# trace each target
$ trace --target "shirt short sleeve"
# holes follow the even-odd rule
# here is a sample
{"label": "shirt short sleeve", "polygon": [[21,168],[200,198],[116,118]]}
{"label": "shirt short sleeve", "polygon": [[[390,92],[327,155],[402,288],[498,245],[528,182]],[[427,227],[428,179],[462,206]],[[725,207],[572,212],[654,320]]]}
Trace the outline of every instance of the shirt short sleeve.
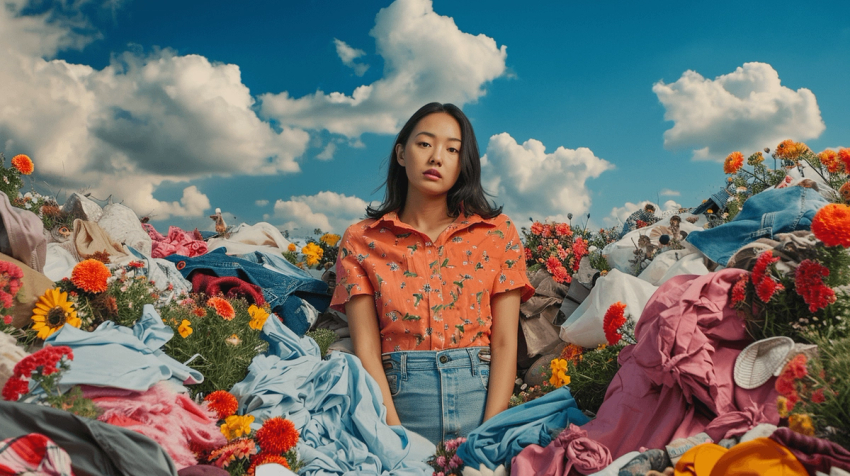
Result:
{"label": "shirt short sleeve", "polygon": [[336,266],[336,285],[330,306],[334,310],[345,313],[345,305],[354,295],[374,295],[374,289],[367,273],[357,258],[358,254],[363,253],[363,246],[355,235],[359,232],[353,226],[348,228],[341,239]]}
{"label": "shirt short sleeve", "polygon": [[516,289],[522,289],[520,301],[525,302],[534,295],[535,290],[527,277],[524,246],[515,226],[511,220],[507,219],[497,225],[504,237],[504,253],[500,265],[500,270],[497,274],[491,294],[494,295]]}

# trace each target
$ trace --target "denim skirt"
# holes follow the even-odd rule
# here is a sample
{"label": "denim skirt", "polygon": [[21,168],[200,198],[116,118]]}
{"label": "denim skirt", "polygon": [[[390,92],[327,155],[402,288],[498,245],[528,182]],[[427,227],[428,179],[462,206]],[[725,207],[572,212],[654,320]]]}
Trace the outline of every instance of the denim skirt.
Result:
{"label": "denim skirt", "polygon": [[382,360],[393,401],[402,425],[435,443],[467,435],[481,424],[483,420],[488,391],[490,368],[490,358],[489,347],[468,347],[436,351],[401,351],[382,354]]}

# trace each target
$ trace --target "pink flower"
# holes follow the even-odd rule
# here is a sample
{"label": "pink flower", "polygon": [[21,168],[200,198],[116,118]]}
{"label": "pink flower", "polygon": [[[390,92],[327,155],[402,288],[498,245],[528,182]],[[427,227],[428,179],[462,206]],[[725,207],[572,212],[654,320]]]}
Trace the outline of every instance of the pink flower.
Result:
{"label": "pink flower", "polygon": [[811,400],[813,403],[818,404],[825,402],[824,389],[822,388],[815,390],[812,395]]}
{"label": "pink flower", "polygon": [[3,317],[4,324],[9,325],[11,325],[13,320],[12,316],[10,315],[8,315]]}
{"label": "pink flower", "polygon": [[560,223],[556,225],[556,231],[557,235],[567,237],[572,236],[572,232],[568,223]]}
{"label": "pink flower", "polygon": [[543,232],[543,228],[544,228],[542,224],[538,222],[534,222],[531,227],[531,232],[533,235],[540,236]]}
{"label": "pink flower", "polygon": [[445,456],[438,456],[436,459],[436,463],[439,467],[444,468],[446,467],[446,460]]}
{"label": "pink flower", "polygon": [[459,467],[463,465],[463,462],[461,458],[456,454],[451,458],[449,462],[449,466],[454,469]]}

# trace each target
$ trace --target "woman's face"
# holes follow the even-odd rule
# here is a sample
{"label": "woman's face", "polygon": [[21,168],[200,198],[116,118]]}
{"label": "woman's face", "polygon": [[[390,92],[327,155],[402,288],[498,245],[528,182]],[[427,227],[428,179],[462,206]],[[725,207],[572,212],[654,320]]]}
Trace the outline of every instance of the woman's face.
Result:
{"label": "woman's face", "polygon": [[460,174],[461,129],[455,118],[446,113],[433,113],[421,119],[414,128],[406,144],[395,146],[398,163],[405,168],[409,186],[427,196],[444,195],[454,186]]}

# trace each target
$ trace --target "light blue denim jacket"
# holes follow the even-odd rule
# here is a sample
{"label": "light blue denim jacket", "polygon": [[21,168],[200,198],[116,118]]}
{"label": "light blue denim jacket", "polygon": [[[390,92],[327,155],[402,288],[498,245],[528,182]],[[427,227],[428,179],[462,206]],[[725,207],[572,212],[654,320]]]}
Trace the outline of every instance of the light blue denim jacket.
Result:
{"label": "light blue denim jacket", "polygon": [[829,202],[813,189],[795,186],[779,189],[769,189],[751,197],[745,202],[743,208],[730,222],[707,230],[691,232],[686,239],[712,260],[725,266],[733,254],[744,245],[764,237],[773,238],[775,234],[810,229],[813,217],[818,210]]}

